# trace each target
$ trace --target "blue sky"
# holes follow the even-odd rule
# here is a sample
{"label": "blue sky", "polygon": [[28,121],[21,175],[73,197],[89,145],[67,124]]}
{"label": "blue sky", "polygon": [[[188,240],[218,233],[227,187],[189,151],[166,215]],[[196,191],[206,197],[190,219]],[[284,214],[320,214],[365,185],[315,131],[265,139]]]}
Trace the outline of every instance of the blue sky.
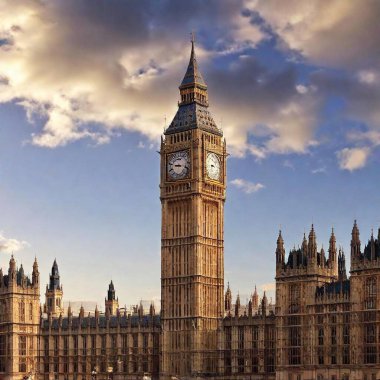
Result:
{"label": "blue sky", "polygon": [[36,254],[40,265],[41,283],[45,285],[54,257],[59,264],[66,300],[93,300],[102,305],[109,281],[113,280],[121,305],[160,298],[160,223],[158,142],[163,129],[175,114],[179,84],[186,69],[190,51],[189,32],[195,29],[198,61],[209,88],[210,108],[215,120],[223,128],[229,149],[227,199],[225,217],[225,280],[230,282],[233,294],[250,295],[256,283],[261,293],[265,288],[273,295],[275,241],[281,227],[287,250],[299,244],[314,222],[319,247],[327,245],[331,227],[335,229],[338,242],[349,256],[350,233],[354,218],[358,219],[363,244],[380,225],[379,204],[380,89],[379,4],[375,1],[357,2],[332,1],[327,8],[322,1],[280,3],[272,1],[139,1],[30,1],[14,2],[7,0],[0,5],[0,258],[0,266],[7,269],[11,251],[29,272]]}

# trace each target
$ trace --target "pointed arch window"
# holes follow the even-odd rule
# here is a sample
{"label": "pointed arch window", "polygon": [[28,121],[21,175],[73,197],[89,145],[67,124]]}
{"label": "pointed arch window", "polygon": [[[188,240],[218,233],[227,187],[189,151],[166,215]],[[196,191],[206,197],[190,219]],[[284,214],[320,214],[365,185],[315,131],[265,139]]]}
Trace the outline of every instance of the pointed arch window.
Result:
{"label": "pointed arch window", "polygon": [[365,308],[368,309],[374,309],[376,308],[377,290],[377,282],[375,277],[371,277],[366,279],[365,286]]}

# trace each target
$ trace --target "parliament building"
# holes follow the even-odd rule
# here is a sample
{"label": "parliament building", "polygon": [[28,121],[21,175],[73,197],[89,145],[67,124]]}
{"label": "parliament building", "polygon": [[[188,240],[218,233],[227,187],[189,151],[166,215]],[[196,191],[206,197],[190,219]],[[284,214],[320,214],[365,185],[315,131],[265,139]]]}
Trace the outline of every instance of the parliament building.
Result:
{"label": "parliament building", "polygon": [[0,270],[0,380],[20,380],[24,378],[43,380],[161,379],[312,380],[380,380],[380,234],[371,236],[366,244],[361,245],[358,226],[355,220],[352,232],[349,277],[346,272],[345,253],[337,247],[335,235],[332,230],[327,252],[318,248],[314,226],[298,248],[286,253],[281,230],[273,247],[273,264],[275,268],[276,290],[275,305],[270,304],[264,292],[260,300],[256,289],[247,305],[242,305],[239,296],[233,297],[229,284],[225,291],[224,272],[224,207],[226,196],[226,143],[209,110],[207,86],[199,70],[192,41],[190,61],[181,85],[178,111],[161,138],[160,157],[161,166],[160,195],[162,209],[161,236],[161,310],[157,314],[153,303],[147,311],[140,305],[132,314],[120,308],[113,283],[109,283],[104,312],[85,313],[83,307],[74,316],[70,307],[63,309],[63,289],[56,260],[53,265],[43,301],[40,292],[41,285],[37,259],[34,263],[31,279],[25,275],[23,266],[18,267],[12,255],[7,271]]}

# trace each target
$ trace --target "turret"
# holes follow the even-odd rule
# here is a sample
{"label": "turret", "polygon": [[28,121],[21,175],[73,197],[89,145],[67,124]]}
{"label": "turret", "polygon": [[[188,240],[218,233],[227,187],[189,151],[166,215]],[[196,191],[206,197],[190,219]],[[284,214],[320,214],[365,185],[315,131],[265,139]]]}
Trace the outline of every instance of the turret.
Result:
{"label": "turret", "polygon": [[111,315],[116,315],[117,310],[119,307],[119,305],[118,298],[116,298],[114,285],[112,279],[110,283],[108,289],[107,296],[105,299],[105,308],[106,312],[108,309]]}
{"label": "turret", "polygon": [[345,256],[343,250],[340,249],[339,251],[338,258],[338,277],[339,281],[343,281],[347,279],[346,269]]}
{"label": "turret", "polygon": [[277,239],[276,258],[276,270],[277,272],[282,270],[284,266],[285,262],[285,256],[284,241],[282,237],[281,230],[279,231],[279,235]]}
{"label": "turret", "polygon": [[306,235],[304,232],[301,248],[302,262],[304,263],[308,263],[308,244],[306,239]]}
{"label": "turret", "polygon": [[69,305],[67,311],[67,315],[70,319],[72,316],[72,311],[71,304],[69,301]]}
{"label": "turret", "polygon": [[261,304],[261,312],[263,316],[266,316],[267,314],[268,306],[268,302],[265,290],[264,293]]}
{"label": "turret", "polygon": [[311,260],[315,260],[317,256],[317,249],[316,236],[313,224],[312,223],[311,229],[309,234],[308,247],[308,256]]}
{"label": "turret", "polygon": [[149,313],[151,317],[155,315],[155,307],[153,302],[151,302],[150,306]]}
{"label": "turret", "polygon": [[334,232],[334,230],[332,227],[331,235],[329,241],[329,251],[328,249],[329,255],[329,260],[328,258],[329,264],[329,268],[333,270],[334,274],[336,274],[337,268],[337,257],[336,240]]}
{"label": "turret", "polygon": [[236,317],[239,316],[240,308],[241,304],[240,303],[240,297],[239,292],[236,299],[235,308],[235,315]]}
{"label": "turret", "polygon": [[319,256],[319,263],[318,263],[321,268],[324,268],[325,266],[325,252],[323,246],[322,246]]}
{"label": "turret", "polygon": [[138,314],[140,318],[142,318],[144,314],[144,310],[143,305],[141,300],[138,308]]}
{"label": "turret", "polygon": [[9,285],[15,284],[16,282],[16,263],[13,255],[12,253],[9,263],[8,275],[9,281]]}
{"label": "turret", "polygon": [[354,224],[352,231],[351,248],[351,260],[354,260],[360,258],[361,254],[361,246],[359,229],[357,225],[357,221],[355,219]]}
{"label": "turret", "polygon": [[39,288],[39,274],[38,265],[36,257],[35,258],[33,265],[32,280],[32,284],[35,288]]}
{"label": "turret", "polygon": [[[52,317],[58,317],[63,311],[63,289],[60,282],[60,276],[58,266],[56,258],[53,263],[49,280],[49,283],[46,287],[45,300],[45,304],[44,308],[46,313],[52,314]],[[36,279],[38,279],[38,266],[36,260],[33,266],[33,276],[36,275]]]}
{"label": "turret", "polygon": [[259,298],[256,286],[255,284],[255,288],[252,298],[252,305],[253,309],[257,310],[259,305]]}
{"label": "turret", "polygon": [[194,48],[194,39],[191,40],[192,45],[190,58],[187,70],[180,86],[179,85],[181,100],[179,106],[183,105],[188,104],[195,102],[207,107],[208,105],[208,99],[207,86],[199,70]]}
{"label": "turret", "polygon": [[79,317],[83,319],[84,317],[84,309],[83,305],[81,305],[79,315]]}
{"label": "turret", "polygon": [[232,303],[232,294],[230,288],[229,283],[228,281],[227,291],[226,289],[225,296],[225,312],[230,315]]}

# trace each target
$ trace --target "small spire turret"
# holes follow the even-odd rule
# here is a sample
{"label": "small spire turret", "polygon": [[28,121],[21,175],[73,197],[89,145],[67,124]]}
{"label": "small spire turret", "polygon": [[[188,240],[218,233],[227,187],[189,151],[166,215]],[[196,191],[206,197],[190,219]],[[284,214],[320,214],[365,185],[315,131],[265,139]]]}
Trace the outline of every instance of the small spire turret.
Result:
{"label": "small spire turret", "polygon": [[316,236],[314,228],[314,226],[312,223],[311,229],[309,234],[308,247],[308,254],[310,258],[316,258],[317,254],[317,249]]}
{"label": "small spire turret", "polygon": [[277,239],[276,258],[276,267],[277,271],[284,267],[285,261],[285,254],[284,241],[282,235],[281,230],[279,230],[279,235]]}
{"label": "small spire turret", "polygon": [[259,298],[256,285],[255,283],[255,288],[252,298],[252,307],[255,309],[257,309],[259,305]]}
{"label": "small spire turret", "polygon": [[357,223],[357,222],[355,219],[354,224],[352,231],[351,248],[351,260],[352,260],[361,256],[361,250],[360,246],[361,246],[360,238],[360,234],[359,229]]}
{"label": "small spire turret", "polygon": [[39,285],[39,271],[38,266],[37,259],[36,256],[33,264],[32,279],[32,284],[34,287],[38,287]]}
{"label": "small spire turret", "polygon": [[227,289],[225,293],[225,311],[228,315],[231,311],[232,303],[232,294],[230,288],[229,283],[228,281]]}
{"label": "small spire turret", "polygon": [[239,316],[241,303],[240,302],[240,297],[239,293],[238,293],[235,304],[235,316]]}

